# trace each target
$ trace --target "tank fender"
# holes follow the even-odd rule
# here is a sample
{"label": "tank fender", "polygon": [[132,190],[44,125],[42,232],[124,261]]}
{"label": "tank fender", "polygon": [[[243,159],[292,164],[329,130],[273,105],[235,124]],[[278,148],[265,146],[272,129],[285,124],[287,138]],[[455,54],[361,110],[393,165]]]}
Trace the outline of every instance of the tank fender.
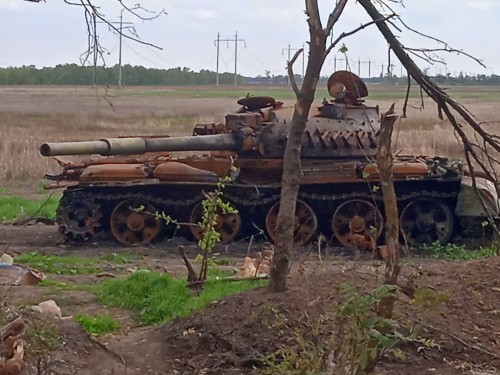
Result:
{"label": "tank fender", "polygon": [[153,172],[153,177],[161,180],[162,181],[172,181],[213,182],[217,182],[219,178],[217,174],[211,171],[196,168],[183,163],[175,162],[166,162],[158,165]]}
{"label": "tank fender", "polygon": [[[455,210],[455,214],[458,216],[488,217],[488,214],[484,210],[481,200],[474,188],[472,177],[464,176],[461,181],[461,186]],[[500,217],[500,201],[494,183],[484,178],[479,178],[475,178],[478,191],[482,198],[489,214],[496,218]]]}

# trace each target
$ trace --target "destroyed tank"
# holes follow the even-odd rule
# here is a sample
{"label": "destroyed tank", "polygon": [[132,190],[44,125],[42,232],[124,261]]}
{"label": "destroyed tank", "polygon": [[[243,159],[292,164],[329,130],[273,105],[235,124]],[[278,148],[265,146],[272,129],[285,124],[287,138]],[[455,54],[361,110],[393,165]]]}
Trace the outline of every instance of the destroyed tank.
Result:
{"label": "destroyed tank", "polygon": [[[203,232],[199,225],[202,214],[201,202],[207,192],[214,190],[219,179],[229,175],[232,180],[224,187],[223,198],[239,212],[219,215],[216,229],[225,243],[256,234],[265,234],[272,242],[278,216],[283,160],[293,108],[287,108],[273,98],[248,96],[238,101],[241,107],[237,112],[225,115],[225,123],[196,124],[192,136],[176,137],[163,136],[114,138],[83,142],[44,143],[40,150],[42,155],[56,157],[63,169],[62,174],[46,176],[51,182],[47,188],[65,188],[57,213],[57,222],[63,234],[75,240],[87,240],[100,232],[110,233],[124,245],[134,245],[159,239],[175,230],[158,217],[157,213],[163,213],[182,223],[181,232],[200,240]],[[356,245],[353,234],[360,234],[374,241],[382,241],[384,226],[384,212],[378,171],[375,163],[380,117],[378,108],[365,105],[362,98],[368,95],[367,87],[359,77],[347,71],[333,73],[328,81],[328,90],[333,98],[312,109],[302,138],[301,159],[302,172],[296,210],[294,234],[296,243],[300,245],[312,241],[319,235],[345,246]],[[410,156],[396,155],[394,159],[394,179],[399,208],[402,239],[414,245],[439,241],[446,244],[454,235],[480,236],[487,216],[498,217],[499,207],[497,192],[490,181],[476,178],[477,194],[461,163],[442,157]],[[98,155],[75,162],[62,159],[62,155]],[[189,155],[177,155],[175,151],[197,151]]]}

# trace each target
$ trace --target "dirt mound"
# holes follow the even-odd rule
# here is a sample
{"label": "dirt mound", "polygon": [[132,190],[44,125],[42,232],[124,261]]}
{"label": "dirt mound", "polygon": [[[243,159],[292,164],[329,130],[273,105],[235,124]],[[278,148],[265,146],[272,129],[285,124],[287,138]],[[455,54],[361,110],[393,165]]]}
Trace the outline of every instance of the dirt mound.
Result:
{"label": "dirt mound", "polygon": [[[133,354],[124,360],[133,362],[151,353],[148,369],[152,371],[182,374],[232,374],[251,373],[253,368],[262,366],[262,359],[284,346],[297,346],[297,335],[313,342],[317,339],[313,331],[320,317],[335,311],[342,302],[340,286],[345,283],[353,283],[368,291],[381,283],[381,270],[367,263],[348,267],[343,265],[322,265],[305,268],[316,270],[305,274],[293,273],[289,290],[281,294],[271,294],[264,288],[255,289],[214,302],[204,311],[185,319],[180,319],[158,328],[141,332],[139,336],[130,335],[125,342],[110,345],[119,351],[128,344],[135,343]],[[403,288],[399,291],[398,316],[412,321],[411,328],[420,330],[420,336],[435,344],[428,346],[418,343],[407,343],[400,347],[406,355],[404,360],[389,355],[381,362],[380,371],[389,374],[401,373],[424,374],[432,367],[439,374],[461,374],[480,369],[485,370],[500,367],[500,292],[498,274],[500,267],[500,257],[467,262],[437,262],[407,265],[401,278]],[[405,295],[413,286],[417,289],[414,300]]]}

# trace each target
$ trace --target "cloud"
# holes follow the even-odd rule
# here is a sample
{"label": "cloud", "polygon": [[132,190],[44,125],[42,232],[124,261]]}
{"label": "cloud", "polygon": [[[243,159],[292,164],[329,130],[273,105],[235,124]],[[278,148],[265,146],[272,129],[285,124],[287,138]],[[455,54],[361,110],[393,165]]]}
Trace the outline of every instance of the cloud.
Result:
{"label": "cloud", "polygon": [[200,9],[193,12],[193,14],[194,18],[200,20],[206,20],[215,18],[219,15],[214,11],[212,10]]}
{"label": "cloud", "polygon": [[471,9],[484,10],[482,11],[488,10],[496,6],[495,2],[491,1],[486,1],[476,0],[472,0],[474,1],[469,1],[466,3],[468,7],[473,8]]}

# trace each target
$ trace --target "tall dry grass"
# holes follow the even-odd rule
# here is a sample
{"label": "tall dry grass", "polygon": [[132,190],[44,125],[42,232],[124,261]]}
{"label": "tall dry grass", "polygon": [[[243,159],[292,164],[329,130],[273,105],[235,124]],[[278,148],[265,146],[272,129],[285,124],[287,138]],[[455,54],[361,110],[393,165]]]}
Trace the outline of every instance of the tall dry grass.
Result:
{"label": "tall dry grass", "polygon": [[41,144],[45,142],[92,140],[108,137],[114,137],[130,135],[185,135],[190,134],[194,125],[198,122],[221,121],[224,113],[229,111],[233,100],[223,99],[211,99],[195,100],[172,98],[119,98],[107,97],[102,93],[86,88],[75,89],[70,87],[43,88],[39,87],[1,87],[0,92],[0,167],[0,183],[12,180],[36,181],[42,179],[45,173],[60,173],[60,166],[51,158],[42,157],[38,151]]}
{"label": "tall dry grass", "polygon": [[[34,87],[2,87],[0,93],[0,186],[9,180],[38,181],[47,173],[60,173],[60,168],[54,160],[39,155],[39,146],[45,142],[88,140],[128,135],[185,135],[190,133],[194,124],[198,122],[221,122],[225,113],[238,108],[233,99],[189,99],[165,97],[133,97],[113,98],[89,88],[56,87],[52,88]],[[394,135],[395,147],[401,154],[434,155],[448,156],[455,158],[462,158],[462,146],[457,141],[449,123],[437,119],[437,110],[432,102],[425,100],[425,108],[420,110],[420,100],[412,99],[407,118],[399,121]],[[483,102],[466,99],[462,101],[480,121],[498,121],[500,117],[500,101]],[[368,101],[367,105],[379,105],[382,112],[389,108],[391,101],[372,102]],[[493,123],[485,127],[496,134],[496,128],[500,123]],[[401,113],[402,99],[396,103],[396,111]]]}

